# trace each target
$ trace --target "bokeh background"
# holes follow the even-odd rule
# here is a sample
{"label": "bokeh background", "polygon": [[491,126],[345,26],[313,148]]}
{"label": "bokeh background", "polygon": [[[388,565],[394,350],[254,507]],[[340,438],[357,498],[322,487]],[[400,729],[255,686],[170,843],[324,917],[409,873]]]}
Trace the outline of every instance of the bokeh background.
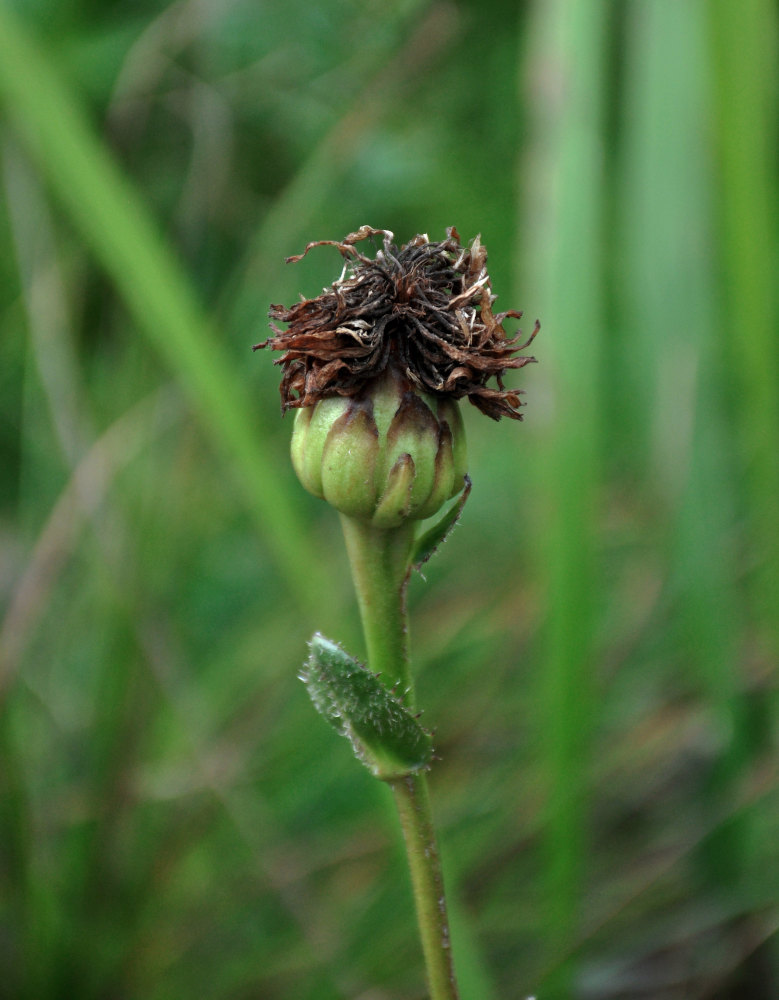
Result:
{"label": "bokeh background", "polygon": [[418,697],[440,749],[431,784],[453,910],[454,940],[464,1000],[699,1000],[769,1000],[779,995],[779,793],[776,767],[779,624],[779,352],[777,348],[777,4],[768,0],[534,0],[177,0],[3,0],[0,6],[0,589],[0,996],[17,999],[383,1000],[423,997],[423,975],[404,863],[389,796],[315,713],[296,676],[313,629],[364,651],[336,517],[293,480],[271,357],[249,351],[266,333],[268,304],[315,294],[341,271],[337,251],[321,248],[293,267],[283,261],[310,240],[341,237],[363,223],[440,240],[449,224],[487,244],[498,305],[542,320],[534,364],[516,376],[528,402],[524,424],[494,423],[466,405],[474,490],[459,528],[410,593]]}

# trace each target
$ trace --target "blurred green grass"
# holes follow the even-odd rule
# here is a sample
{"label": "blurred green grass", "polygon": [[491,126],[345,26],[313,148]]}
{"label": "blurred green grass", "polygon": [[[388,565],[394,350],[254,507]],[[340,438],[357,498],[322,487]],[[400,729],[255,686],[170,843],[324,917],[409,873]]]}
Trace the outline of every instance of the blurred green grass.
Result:
{"label": "blurred green grass", "polygon": [[333,280],[339,259],[323,250],[291,269],[282,262],[310,239],[338,237],[366,222],[406,238],[455,224],[466,239],[482,232],[500,304],[542,319],[536,366],[521,373],[529,407],[522,427],[467,414],[474,490],[461,526],[412,591],[412,637],[420,697],[441,749],[431,786],[450,886],[464,998],[766,998],[779,992],[779,797],[775,770],[779,634],[779,420],[777,416],[777,7],[766,0],[589,4],[476,2],[142,4],[38,1],[0,6],[0,533],[0,995],[17,998],[177,996],[392,1000],[419,996],[422,974],[402,856],[388,799],[314,714],[296,674],[314,626],[360,652],[357,618],[336,517],[297,487],[286,456],[290,422],[279,420],[275,371],[248,348],[265,336],[267,307]]}

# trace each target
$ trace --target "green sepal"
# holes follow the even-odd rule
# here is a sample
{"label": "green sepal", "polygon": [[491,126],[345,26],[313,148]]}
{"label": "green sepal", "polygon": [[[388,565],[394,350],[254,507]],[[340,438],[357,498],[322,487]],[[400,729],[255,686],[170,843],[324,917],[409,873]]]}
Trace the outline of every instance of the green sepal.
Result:
{"label": "green sepal", "polygon": [[344,651],[339,645],[316,633],[310,643],[310,654],[300,675],[316,708],[337,731],[349,739],[356,756],[377,777],[383,780],[395,780],[427,767],[433,756],[431,737],[395,694],[385,688],[374,674]]}
{"label": "green sepal", "polygon": [[432,527],[422,534],[420,538],[416,540],[410,559],[410,566],[419,571],[424,564],[435,554],[440,545],[444,543],[461,516],[472,487],[472,483],[467,473],[464,477],[465,484],[464,488],[457,500]]}

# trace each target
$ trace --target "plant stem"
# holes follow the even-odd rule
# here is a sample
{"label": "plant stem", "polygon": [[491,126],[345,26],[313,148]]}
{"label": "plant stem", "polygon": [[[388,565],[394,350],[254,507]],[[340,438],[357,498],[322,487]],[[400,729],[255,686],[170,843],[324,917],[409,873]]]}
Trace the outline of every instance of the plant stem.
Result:
{"label": "plant stem", "polygon": [[382,673],[387,688],[397,683],[400,691],[409,690],[404,703],[408,706],[413,705],[414,695],[407,650],[407,619],[405,605],[405,584],[408,560],[413,539],[413,522],[406,522],[396,529],[381,529],[341,514],[341,519],[364,631],[370,670]]}
{"label": "plant stem", "polygon": [[431,1000],[458,1000],[458,992],[454,969],[442,872],[431,811],[426,775],[415,774],[391,783],[403,832],[410,871],[420,934],[426,965]]}
{"label": "plant stem", "polygon": [[[399,528],[387,530],[341,515],[342,523],[366,640],[369,668],[381,673],[389,684],[399,683],[406,692],[405,703],[413,706],[414,694],[408,659],[405,593],[414,527],[407,522]],[[454,970],[442,874],[425,773],[417,773],[391,782],[404,838],[431,1000],[459,1000]]]}

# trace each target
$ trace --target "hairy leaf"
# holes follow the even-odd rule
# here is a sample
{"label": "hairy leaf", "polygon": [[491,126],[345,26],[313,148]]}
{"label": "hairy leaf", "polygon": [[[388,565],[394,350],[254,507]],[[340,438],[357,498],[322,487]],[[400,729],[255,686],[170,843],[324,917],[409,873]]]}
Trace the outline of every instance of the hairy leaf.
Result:
{"label": "hairy leaf", "polygon": [[343,735],[349,739],[356,755],[375,776],[383,780],[397,779],[428,766],[433,754],[430,736],[394,694],[383,686],[378,678],[334,642],[317,633],[310,642],[310,655],[300,675],[317,710]]}

